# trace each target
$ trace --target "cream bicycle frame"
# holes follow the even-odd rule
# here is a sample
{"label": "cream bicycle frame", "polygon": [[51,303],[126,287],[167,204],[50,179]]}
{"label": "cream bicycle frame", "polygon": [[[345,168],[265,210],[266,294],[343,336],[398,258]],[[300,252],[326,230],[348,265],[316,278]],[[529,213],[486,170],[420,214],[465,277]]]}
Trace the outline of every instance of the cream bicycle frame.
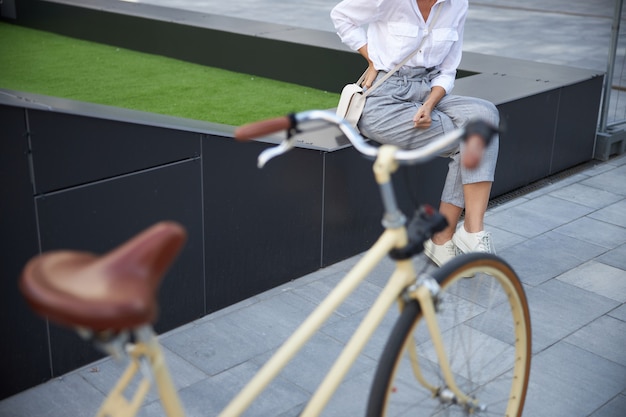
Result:
{"label": "cream bicycle frame", "polygon": [[[393,304],[406,294],[420,301],[447,385],[461,402],[469,400],[457,387],[444,351],[442,338],[436,318],[431,288],[421,285],[411,291],[405,291],[417,282],[417,275],[413,263],[410,259],[396,261],[396,268],[389,280],[314,394],[302,413],[302,417],[318,416],[327,404],[346,374]],[[408,238],[404,220],[396,218],[397,227],[387,227],[378,240],[314,311],[308,317],[219,415],[221,417],[233,417],[241,415],[311,338],[332,314],[365,279],[370,273],[392,249],[406,246]],[[144,329],[144,333],[131,353],[131,363],[126,371],[103,405],[97,417],[117,416],[131,417],[135,415],[147,390],[145,377],[132,401],[128,403],[121,394],[139,368],[139,356],[143,355],[148,359],[166,414],[170,417],[181,417],[183,413],[179,399],[164,361],[162,352],[154,335]],[[393,195],[385,196],[384,187],[391,187],[390,175],[398,168],[393,157],[396,148],[386,145],[381,148],[374,166],[375,179],[383,191],[386,218],[399,216]],[[421,376],[417,377],[427,389],[434,389]],[[419,375],[419,367],[416,356],[412,359],[414,369]]]}

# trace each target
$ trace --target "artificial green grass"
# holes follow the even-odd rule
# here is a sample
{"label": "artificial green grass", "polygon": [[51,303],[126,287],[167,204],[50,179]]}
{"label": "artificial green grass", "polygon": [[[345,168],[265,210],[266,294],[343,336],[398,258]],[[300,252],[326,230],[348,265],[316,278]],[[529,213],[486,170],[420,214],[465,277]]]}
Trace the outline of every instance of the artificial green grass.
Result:
{"label": "artificial green grass", "polygon": [[6,23],[0,23],[0,88],[15,90],[186,118],[230,125],[238,125],[252,121],[308,109],[325,109],[335,107],[340,95],[297,85],[190,63],[160,56],[147,54],[67,37]]}

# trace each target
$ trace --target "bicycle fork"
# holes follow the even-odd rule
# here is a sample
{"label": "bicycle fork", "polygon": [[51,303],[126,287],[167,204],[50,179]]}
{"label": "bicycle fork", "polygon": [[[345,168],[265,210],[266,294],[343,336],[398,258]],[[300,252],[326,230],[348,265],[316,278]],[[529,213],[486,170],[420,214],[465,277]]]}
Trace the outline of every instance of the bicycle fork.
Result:
{"label": "bicycle fork", "polygon": [[415,345],[409,337],[406,342],[413,372],[418,382],[432,393],[433,397],[437,397],[442,403],[462,405],[471,413],[475,411],[486,411],[486,407],[479,404],[477,400],[463,393],[457,385],[446,353],[444,349],[444,343],[436,313],[438,297],[440,289],[439,285],[433,278],[426,276],[419,279],[414,288],[409,290],[409,296],[419,302],[422,312],[422,316],[426,323],[437,357],[438,361],[445,383],[445,387],[437,387],[429,383],[422,374]]}

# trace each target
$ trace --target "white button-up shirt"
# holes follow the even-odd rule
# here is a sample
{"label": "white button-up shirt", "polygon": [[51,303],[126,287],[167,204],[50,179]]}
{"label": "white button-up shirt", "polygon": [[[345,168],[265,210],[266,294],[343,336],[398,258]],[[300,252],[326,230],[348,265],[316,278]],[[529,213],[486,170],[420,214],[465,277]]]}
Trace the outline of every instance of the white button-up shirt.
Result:
{"label": "white button-up shirt", "polygon": [[377,70],[390,71],[418,47],[423,37],[428,34],[430,24],[437,14],[437,8],[442,8],[422,48],[407,62],[406,66],[431,68],[436,66],[441,72],[432,82],[431,86],[441,86],[449,93],[453,87],[457,69],[461,59],[464,26],[468,8],[468,0],[438,0],[431,10],[428,21],[424,21],[416,0],[344,0],[332,9],[331,18],[342,42],[355,51],[367,44],[369,57]]}

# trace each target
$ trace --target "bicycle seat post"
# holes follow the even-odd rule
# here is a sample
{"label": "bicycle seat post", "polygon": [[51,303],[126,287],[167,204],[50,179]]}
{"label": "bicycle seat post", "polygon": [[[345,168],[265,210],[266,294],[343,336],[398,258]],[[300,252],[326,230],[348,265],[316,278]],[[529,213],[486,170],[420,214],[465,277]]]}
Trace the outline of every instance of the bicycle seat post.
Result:
{"label": "bicycle seat post", "polygon": [[379,186],[384,209],[384,216],[382,221],[384,228],[399,228],[405,225],[406,219],[403,213],[399,209],[391,180],[391,174],[397,170],[398,166],[397,162],[394,157],[397,147],[389,145],[383,145],[380,149],[375,163],[373,168],[376,180]]}

